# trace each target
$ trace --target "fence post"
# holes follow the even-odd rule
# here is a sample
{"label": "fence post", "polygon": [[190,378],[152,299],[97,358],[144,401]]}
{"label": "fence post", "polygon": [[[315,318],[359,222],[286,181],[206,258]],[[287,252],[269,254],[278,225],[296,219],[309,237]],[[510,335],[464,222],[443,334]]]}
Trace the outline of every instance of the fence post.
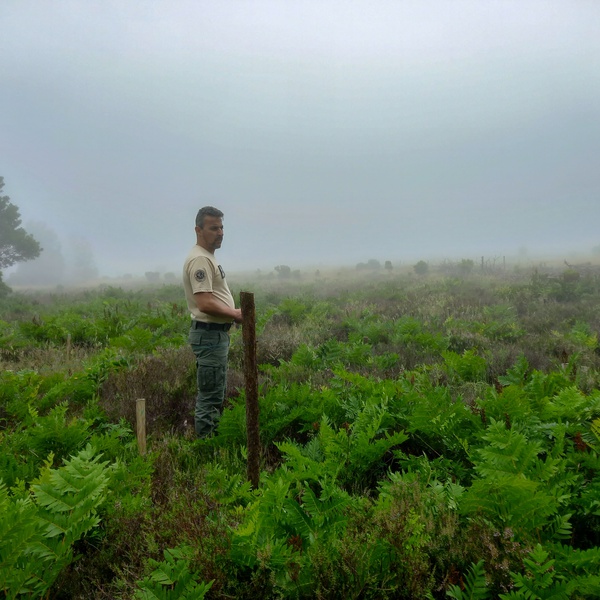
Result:
{"label": "fence post", "polygon": [[142,397],[136,400],[136,418],[137,438],[139,453],[143,456],[146,452],[146,424],[145,401]]}
{"label": "fence post", "polygon": [[256,348],[256,323],[254,297],[252,293],[241,291],[240,296],[240,302],[243,318],[244,369],[246,397],[246,421],[248,454],[247,465],[247,477],[253,487],[257,489],[259,484],[260,462],[259,408],[258,403],[258,378]]}

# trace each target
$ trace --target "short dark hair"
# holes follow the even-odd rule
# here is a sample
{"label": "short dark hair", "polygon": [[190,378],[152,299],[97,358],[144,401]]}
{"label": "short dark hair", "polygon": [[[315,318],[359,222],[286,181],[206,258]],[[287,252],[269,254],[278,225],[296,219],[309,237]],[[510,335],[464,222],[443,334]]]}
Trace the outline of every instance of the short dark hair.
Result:
{"label": "short dark hair", "polygon": [[211,206],[205,206],[198,211],[195,222],[197,227],[203,228],[204,222],[204,217],[209,216],[219,218],[223,218],[224,215],[223,212],[218,209]]}

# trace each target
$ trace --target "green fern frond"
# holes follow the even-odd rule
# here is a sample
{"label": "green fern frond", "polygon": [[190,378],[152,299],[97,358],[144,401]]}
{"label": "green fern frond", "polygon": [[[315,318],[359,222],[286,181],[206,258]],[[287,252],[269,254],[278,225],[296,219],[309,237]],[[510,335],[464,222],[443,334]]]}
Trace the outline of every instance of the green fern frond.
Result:
{"label": "green fern frond", "polygon": [[486,576],[484,568],[484,561],[480,560],[477,564],[473,563],[470,568],[466,576],[465,586],[463,591],[459,586],[454,585],[449,588],[446,593],[447,596],[456,600],[486,600],[489,596],[489,591],[487,587]]}
{"label": "green fern frond", "polygon": [[548,417],[554,419],[558,420],[575,422],[584,418],[588,403],[586,396],[576,387],[571,386],[563,389],[553,396],[548,407]]}
{"label": "green fern frond", "polygon": [[49,536],[64,534],[69,541],[77,539],[95,525],[95,511],[109,482],[109,476],[106,468],[107,462],[100,463],[100,455],[94,457],[94,451],[89,444],[86,449],[73,457],[59,470],[44,469],[37,481],[31,487],[37,503],[42,510],[40,516],[47,524],[47,531]]}
{"label": "green fern frond", "polygon": [[103,498],[109,479],[109,470],[104,463],[99,462],[100,456],[94,456],[93,448],[89,447],[70,459],[59,469],[52,469],[47,462],[38,479],[30,488],[31,496],[12,500],[8,495],[4,486],[0,485],[0,557],[0,583],[6,591],[7,597],[12,598],[22,593],[37,597],[44,595],[58,575],[73,559],[73,543],[100,523],[96,511]]}
{"label": "green fern frond", "polygon": [[590,425],[590,431],[594,438],[594,439],[590,444],[596,452],[600,453],[600,417],[592,421]]}
{"label": "green fern frond", "polygon": [[[317,531],[317,524],[313,518],[299,503],[292,499],[287,499],[285,506],[287,517],[286,521],[295,533],[311,543],[314,541],[314,537]],[[313,493],[309,488],[303,492],[305,496]]]}
{"label": "green fern frond", "polygon": [[483,439],[489,444],[481,449],[477,453],[481,460],[476,460],[476,470],[482,475],[486,476],[500,472],[510,474],[524,474],[533,468],[543,448],[540,442],[528,440],[526,436],[512,429],[507,429],[505,423],[498,421],[492,421]]}
{"label": "green fern frond", "polygon": [[138,587],[133,598],[140,600],[202,600],[215,582],[201,583],[197,582],[194,575],[190,570],[190,562],[194,555],[193,551],[188,545],[164,551],[164,561],[160,562],[151,560],[150,564],[155,567],[151,575],[138,582]]}
{"label": "green fern frond", "polygon": [[498,381],[504,386],[514,385],[515,386],[523,386],[529,369],[529,364],[524,354],[521,354],[518,358],[514,366],[507,370],[506,375],[498,377]]}
{"label": "green fern frond", "polygon": [[537,544],[524,561],[527,573],[510,573],[516,588],[517,596],[501,596],[501,598],[520,597],[533,600],[570,600],[574,591],[579,587],[579,582],[574,579],[565,579],[555,568],[555,559],[551,558],[549,552],[543,548],[541,544]]}
{"label": "green fern frond", "polygon": [[544,539],[551,540],[566,540],[571,538],[572,532],[572,526],[570,522],[571,514],[567,514],[563,515],[555,515],[554,517],[544,531]]}
{"label": "green fern frond", "polygon": [[206,474],[206,483],[208,488],[222,504],[246,503],[252,500],[253,494],[251,482],[240,473],[229,473],[219,465],[211,465]]}
{"label": "green fern frond", "polygon": [[[585,550],[577,549],[570,546],[558,543],[552,546],[557,570],[565,574],[570,579],[574,579],[578,578],[580,582],[587,581],[586,586],[600,586],[600,547],[595,547]],[[600,597],[600,587],[596,587],[598,591],[597,596]]]}
{"label": "green fern frond", "polygon": [[[12,500],[5,485],[0,479],[0,595],[4,595],[8,598],[14,598],[22,591],[30,589],[32,581],[33,572],[38,569],[39,562],[31,555],[33,546],[41,536],[42,525],[37,517],[37,511],[36,507],[29,497],[22,499]],[[26,568],[31,564],[33,568]]]}

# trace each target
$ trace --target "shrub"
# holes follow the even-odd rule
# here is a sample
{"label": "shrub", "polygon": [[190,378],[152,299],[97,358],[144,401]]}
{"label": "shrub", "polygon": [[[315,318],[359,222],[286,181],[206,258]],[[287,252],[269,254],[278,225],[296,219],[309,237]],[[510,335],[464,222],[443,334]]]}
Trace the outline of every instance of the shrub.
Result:
{"label": "shrub", "polygon": [[426,262],[421,260],[415,264],[413,268],[415,273],[418,275],[426,275],[429,271],[429,264]]}

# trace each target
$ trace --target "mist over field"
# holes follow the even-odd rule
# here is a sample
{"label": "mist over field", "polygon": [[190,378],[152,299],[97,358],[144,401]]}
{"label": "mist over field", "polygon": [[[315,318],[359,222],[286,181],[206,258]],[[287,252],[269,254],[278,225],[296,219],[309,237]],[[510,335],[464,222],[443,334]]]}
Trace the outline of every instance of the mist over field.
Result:
{"label": "mist over field", "polygon": [[407,266],[419,261],[502,259],[526,264],[542,260],[581,262],[600,255],[600,3],[581,1],[388,1],[209,2],[65,1],[50,4],[29,0],[5,0],[0,7],[3,32],[0,41],[0,173],[12,202],[19,207],[23,224],[46,248],[40,259],[7,270],[6,282],[51,284],[156,272],[177,274],[194,239],[194,216],[200,206],[211,204],[225,211],[225,241],[217,256],[228,272],[271,272],[277,264],[307,270],[347,267],[373,260]]}

